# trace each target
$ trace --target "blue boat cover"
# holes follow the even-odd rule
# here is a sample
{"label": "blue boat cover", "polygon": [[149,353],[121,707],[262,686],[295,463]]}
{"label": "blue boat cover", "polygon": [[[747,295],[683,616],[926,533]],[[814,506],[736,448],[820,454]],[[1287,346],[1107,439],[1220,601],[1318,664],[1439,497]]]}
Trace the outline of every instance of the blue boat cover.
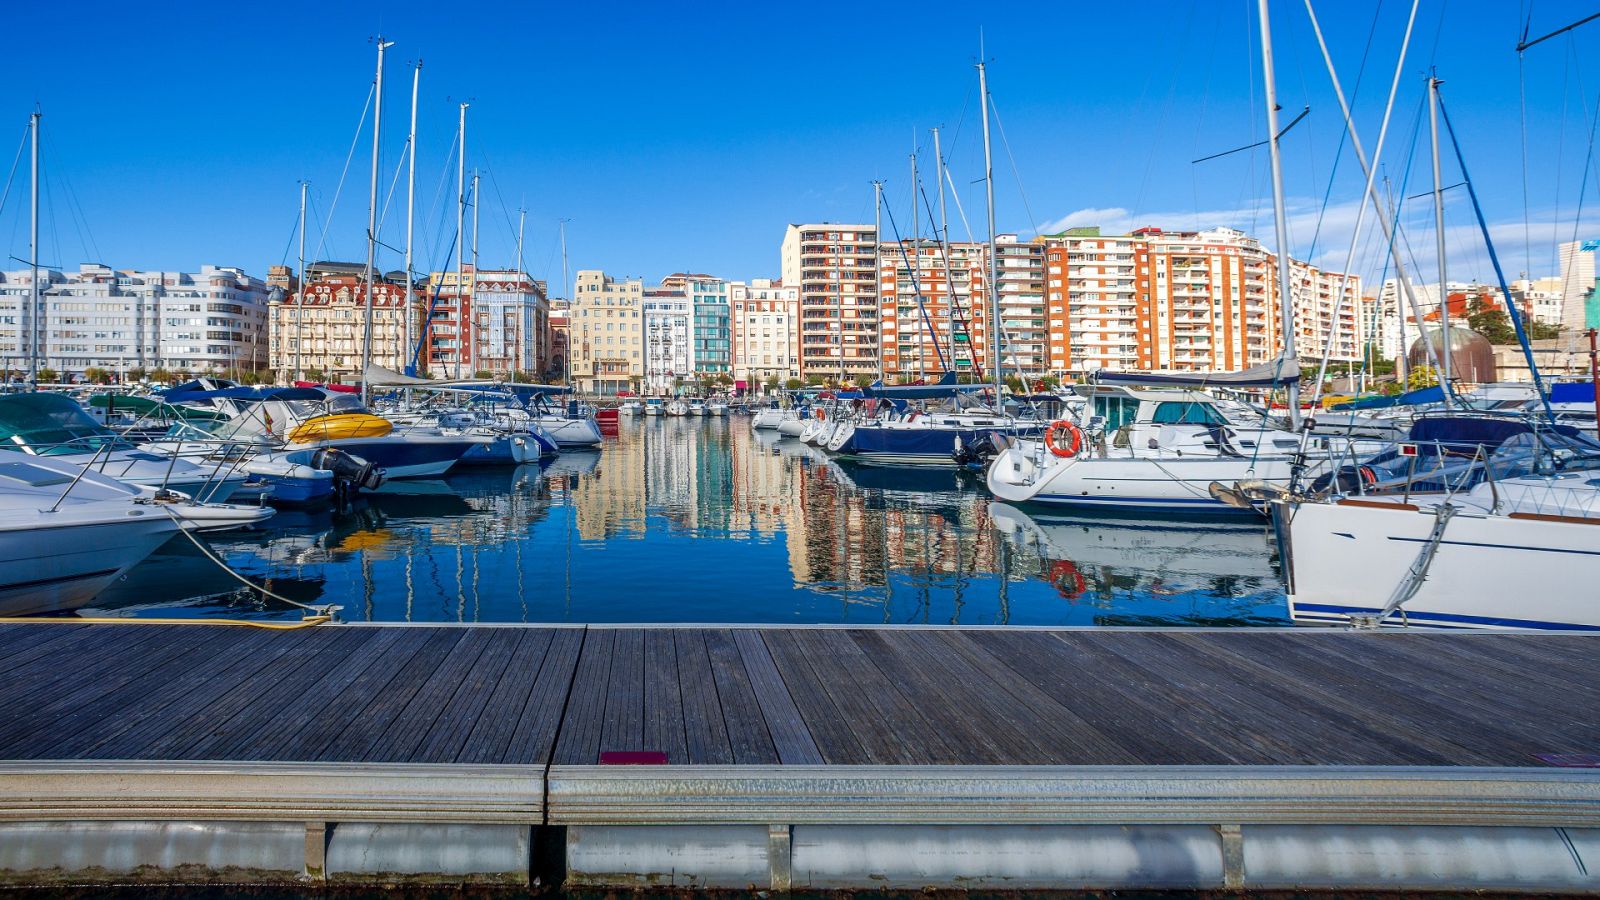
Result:
{"label": "blue boat cover", "polygon": [[1551,403],[1591,403],[1595,401],[1596,395],[1595,387],[1592,383],[1578,382],[1560,382],[1552,385],[1549,399]]}
{"label": "blue boat cover", "polygon": [[[1413,423],[1407,441],[1432,443],[1436,442],[1450,446],[1482,446],[1497,447],[1509,438],[1533,431],[1533,422],[1519,417],[1457,416],[1422,416]],[[1572,425],[1542,425],[1543,430],[1550,430],[1563,435],[1574,435],[1578,431]]]}
{"label": "blue boat cover", "polygon": [[281,401],[326,400],[327,392],[315,388],[247,387],[243,386],[216,390],[186,389],[182,386],[160,393],[161,398],[169,403],[178,403],[217,398],[253,401],[276,400]]}
{"label": "blue boat cover", "polygon": [[1444,392],[1441,386],[1435,385],[1392,396],[1375,395],[1331,406],[1330,409],[1338,411],[1388,408],[1398,406],[1407,406],[1443,402]]}
{"label": "blue boat cover", "polygon": [[901,385],[887,386],[882,384],[881,380],[864,389],[862,396],[902,400],[931,398],[951,396],[955,393],[981,391],[992,387],[987,383],[965,384],[958,384],[956,372],[948,371],[936,383],[919,385]]}

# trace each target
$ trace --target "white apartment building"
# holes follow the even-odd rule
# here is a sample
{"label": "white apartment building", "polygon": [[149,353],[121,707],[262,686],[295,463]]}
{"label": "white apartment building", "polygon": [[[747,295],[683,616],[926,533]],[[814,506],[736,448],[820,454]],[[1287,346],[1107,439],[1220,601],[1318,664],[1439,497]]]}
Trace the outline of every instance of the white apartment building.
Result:
{"label": "white apartment building", "polygon": [[643,301],[644,327],[644,392],[653,395],[671,395],[679,385],[691,381],[694,373],[693,356],[693,305],[687,293],[679,289],[657,287],[645,290]]}
{"label": "white apartment building", "polygon": [[[1002,368],[1005,374],[1033,378],[1052,373],[1050,332],[1046,298],[1046,267],[1044,245],[1033,242],[1018,242],[1015,234],[996,235],[998,301]],[[991,318],[989,309],[981,302],[974,311],[975,339],[980,342],[977,357],[981,362],[990,358],[984,348],[991,346],[987,325]],[[980,276],[987,279],[986,268]],[[980,299],[987,294],[980,291]]]}
{"label": "white apartment building", "polygon": [[1597,290],[1597,258],[1600,254],[1600,240],[1563,242],[1559,248],[1561,289],[1563,296],[1563,311],[1560,323],[1567,335],[1579,333],[1590,327],[1600,327],[1600,321],[1590,321],[1588,310],[1590,292]]}
{"label": "white apartment building", "polygon": [[[63,378],[80,375],[91,366],[121,374],[136,369],[199,373],[237,369],[260,370],[268,365],[268,339],[266,327],[268,285],[236,267],[205,265],[197,272],[115,270],[100,264],[84,264],[74,273],[41,269],[39,307],[30,311],[31,270],[0,272],[0,365],[11,371],[27,371],[30,352],[36,347],[39,367],[56,370]],[[28,337],[30,320],[35,337],[31,349]]]}
{"label": "white apartment building", "polygon": [[542,373],[550,360],[549,335],[549,307],[545,283],[519,271],[478,269],[475,273],[472,301],[470,334],[476,345],[473,355],[478,368],[500,377],[514,372]]}
{"label": "white apartment building", "polygon": [[735,388],[743,390],[757,390],[770,378],[776,377],[781,382],[801,376],[799,361],[799,291],[797,287],[768,279],[753,279],[749,282],[729,282],[730,314],[733,355],[732,365]]}
{"label": "white apartment building", "polygon": [[644,288],[641,279],[620,281],[599,270],[579,270],[569,311],[568,342],[572,385],[580,392],[603,394],[638,390],[645,377],[643,304]]}
{"label": "white apartment building", "polygon": [[788,226],[780,250],[782,284],[798,287],[800,310],[800,357],[802,374],[836,378],[876,377],[879,369],[879,308],[875,257],[877,234],[872,225],[817,223]]}

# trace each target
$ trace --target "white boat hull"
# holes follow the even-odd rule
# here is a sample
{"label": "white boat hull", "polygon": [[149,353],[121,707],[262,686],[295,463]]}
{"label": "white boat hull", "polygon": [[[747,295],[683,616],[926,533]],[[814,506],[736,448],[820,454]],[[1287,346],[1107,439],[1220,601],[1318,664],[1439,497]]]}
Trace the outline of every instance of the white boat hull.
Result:
{"label": "white boat hull", "polygon": [[0,615],[13,616],[69,611],[89,603],[114,580],[139,563],[177,533],[178,523],[158,511],[148,510],[135,521],[10,529],[0,532]]}
{"label": "white boat hull", "polygon": [[[1552,517],[1524,518],[1462,510],[1447,522],[1436,554],[1416,594],[1381,624],[1483,629],[1600,629],[1600,519],[1584,521]],[[1289,606],[1292,617],[1301,621],[1349,624],[1352,618],[1380,614],[1429,541],[1437,518],[1431,508],[1399,503],[1348,500],[1341,503],[1276,504],[1273,509],[1290,585]]]}
{"label": "white boat hull", "polygon": [[1037,443],[1025,441],[996,455],[986,474],[987,486],[1000,499],[1011,503],[1030,502],[1080,508],[1173,513],[1222,514],[1247,512],[1212,499],[1208,489],[1214,481],[1230,486],[1243,480],[1256,480],[1287,487],[1291,472],[1290,460],[1276,457],[1248,458],[1166,454],[1150,458],[1116,456],[1104,458],[1088,454],[1066,459],[1026,452]]}

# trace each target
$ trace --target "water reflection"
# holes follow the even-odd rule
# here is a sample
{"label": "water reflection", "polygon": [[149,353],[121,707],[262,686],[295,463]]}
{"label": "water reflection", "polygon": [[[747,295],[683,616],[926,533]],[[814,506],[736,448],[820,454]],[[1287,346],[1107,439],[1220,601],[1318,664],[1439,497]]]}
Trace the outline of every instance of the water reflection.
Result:
{"label": "water reflection", "polygon": [[[1286,621],[1281,587],[1262,527],[1171,527],[1063,518],[993,502],[978,480],[952,471],[850,466],[771,432],[752,433],[746,419],[668,419],[626,422],[601,451],[563,454],[547,466],[470,470],[436,481],[394,482],[345,513],[284,512],[258,531],[211,536],[212,546],[245,576],[300,602],[338,603],[347,619],[394,621],[1071,624],[1245,624]],[[170,544],[96,601],[96,611],[125,614],[283,617],[284,604],[262,600],[180,541]]]}

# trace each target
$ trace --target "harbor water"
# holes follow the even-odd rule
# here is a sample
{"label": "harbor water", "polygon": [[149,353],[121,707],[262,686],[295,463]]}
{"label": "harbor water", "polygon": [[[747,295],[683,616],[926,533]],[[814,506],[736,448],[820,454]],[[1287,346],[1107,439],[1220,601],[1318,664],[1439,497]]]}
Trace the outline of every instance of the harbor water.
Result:
{"label": "harbor water", "polygon": [[[337,604],[344,620],[390,622],[551,622],[1149,626],[1282,625],[1288,622],[1283,585],[1264,521],[1180,523],[1122,518],[1100,519],[996,503],[977,478],[953,470],[855,466],[735,418],[627,418],[599,451],[566,452],[543,466],[458,469],[438,480],[394,481],[341,512],[284,510],[256,530],[210,535],[206,542],[240,574],[276,593],[307,604]],[[299,610],[246,588],[179,536],[107,590],[84,615],[293,619]]]}

